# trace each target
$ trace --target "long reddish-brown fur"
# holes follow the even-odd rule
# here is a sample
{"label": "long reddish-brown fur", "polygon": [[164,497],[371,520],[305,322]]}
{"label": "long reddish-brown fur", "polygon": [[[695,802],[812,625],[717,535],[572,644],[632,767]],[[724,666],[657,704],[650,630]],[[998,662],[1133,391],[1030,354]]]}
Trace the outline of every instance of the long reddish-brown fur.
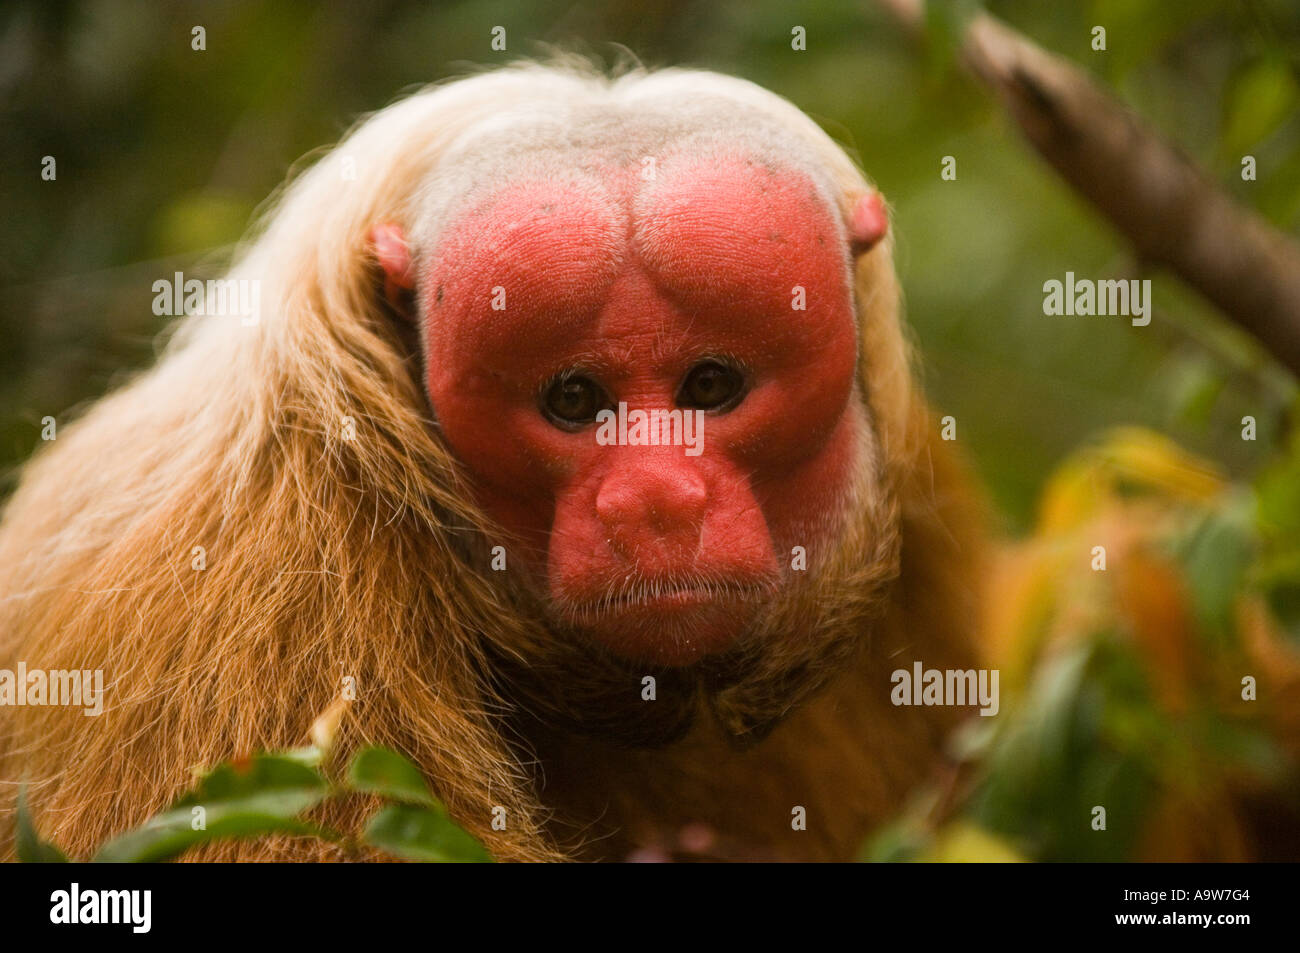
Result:
{"label": "long reddish-brown fur", "polygon": [[[0,526],[0,668],[103,669],[106,711],[96,719],[63,707],[14,707],[0,716],[0,781],[4,783],[1,854],[12,852],[12,803],[24,778],[41,833],[78,856],[163,808],[191,781],[191,769],[257,749],[298,745],[350,675],[358,690],[339,731],[342,755],[365,742],[392,745],[418,762],[455,816],[501,859],[616,858],[698,820],[715,829],[728,857],[846,859],[932,767],[955,712],[942,708],[895,708],[889,702],[889,674],[903,657],[941,668],[971,668],[979,532],[963,478],[938,439],[914,379],[888,241],[858,260],[855,277],[860,328],[860,388],[868,409],[877,468],[859,519],[818,592],[822,623],[855,634],[847,652],[807,662],[810,689],[763,740],[736,745],[726,697],[682,740],[663,748],[629,748],[579,737],[532,716],[493,672],[493,658],[544,656],[547,633],[471,566],[463,541],[488,525],[468,500],[456,463],[437,438],[410,344],[386,308],[366,238],[374,222],[410,222],[437,159],[467,126],[501,106],[700,85],[767,108],[817,148],[845,206],[867,185],[849,159],[794,107],[739,81],[684,70],[603,78],[582,68],[521,65],[424,91],[375,115],[287,190],[230,274],[261,280],[262,315],[256,327],[196,316],[182,322],[159,365],[94,406],[32,460]],[[234,858],[328,857],[333,849],[305,840],[265,839],[213,847],[199,856]],[[366,806],[357,803],[329,817],[336,825],[357,825]],[[808,808],[808,831],[791,831],[791,808]],[[506,830],[490,829],[493,805],[506,808]],[[190,568],[197,546],[206,551],[206,569]],[[355,180],[339,174],[344,161],[355,163]]]}

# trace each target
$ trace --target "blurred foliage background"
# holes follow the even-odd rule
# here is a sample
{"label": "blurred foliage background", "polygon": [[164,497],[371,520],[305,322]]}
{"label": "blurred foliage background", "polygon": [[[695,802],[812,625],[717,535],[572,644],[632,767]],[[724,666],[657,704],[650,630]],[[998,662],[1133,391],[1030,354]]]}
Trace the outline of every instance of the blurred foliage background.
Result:
{"label": "blurred foliage background", "polygon": [[[629,51],[647,65],[689,64],[741,75],[790,98],[854,153],[891,202],[909,314],[935,406],[957,418],[959,442],[973,458],[1006,531],[1023,541],[1005,552],[987,630],[1004,679],[1006,718],[978,719],[955,743],[953,776],[922,793],[864,852],[870,858],[1120,858],[1146,855],[1249,856],[1259,848],[1251,830],[1274,830],[1273,853],[1300,859],[1300,792],[1294,773],[1300,742],[1300,451],[1291,439],[1296,381],[1174,279],[1154,273],[1154,320],[1145,328],[1118,317],[1044,317],[1042,283],[1070,271],[1093,278],[1145,275],[1122,241],[1033,154],[994,103],[959,71],[939,28],[922,44],[908,38],[869,0],[590,0],[525,3],[501,0],[351,4],[11,0],[0,13],[0,207],[0,498],[39,439],[41,417],[67,414],[151,361],[165,320],[152,315],[152,282],[178,271],[217,275],[259,207],[308,153],[334,143],[358,117],[427,82],[554,48],[584,52],[610,65]],[[1300,8],[1294,0],[1086,0],[1075,3],[991,0],[985,6],[1024,34],[1093,73],[1242,202],[1291,234],[1300,231]],[[1108,805],[1113,836],[1097,839],[1087,821],[1095,804]],[[1242,677],[1258,677],[1259,705],[1242,705]],[[1106,574],[1088,564],[1098,543],[1111,554]],[[507,27],[508,52],[491,50],[491,30]],[[41,181],[43,156],[57,158],[58,180]],[[940,180],[942,158],[957,158],[957,181]],[[1241,180],[1241,158],[1257,158],[1257,181]],[[791,49],[793,26],[807,28],[807,51]],[[1091,49],[1093,26],[1107,28],[1106,52]],[[206,28],[206,51],[191,49],[193,26]],[[1242,440],[1244,415],[1257,419],[1257,440]]]}
{"label": "blurred foliage background", "polygon": [[[13,486],[13,466],[34,448],[43,415],[58,416],[150,361],[163,320],[151,314],[151,282],[177,269],[216,273],[260,205],[305,155],[337,140],[357,117],[422,84],[558,45],[614,62],[622,45],[649,65],[690,64],[742,75],[789,97],[853,151],[895,207],[900,266],[930,389],[942,412],[954,414],[1010,530],[1027,529],[1038,490],[1051,466],[1086,437],[1109,425],[1139,423],[1158,428],[1238,474],[1252,472],[1276,440],[1294,396],[1294,384],[1174,280],[1155,276],[1156,318],[1139,329],[1120,319],[1044,317],[1042,282],[1070,270],[1093,278],[1136,273],[1123,244],[1040,163],[981,90],[956,71],[942,42],[918,48],[867,0],[829,0],[803,5],[773,0],[607,0],[336,3],[17,0],[0,11],[0,204],[6,212],[0,254],[0,493]],[[1105,0],[1058,4],[1000,0],[987,6],[1026,34],[1092,71],[1241,199],[1285,229],[1300,225],[1300,8],[1291,0]],[[1248,412],[1260,421],[1258,442],[1240,440],[1240,418]],[[43,155],[57,157],[58,179],[45,183],[38,173]],[[1258,181],[1242,182],[1239,158],[1257,156]],[[1090,29],[1107,26],[1107,52],[1092,51]],[[508,52],[492,51],[490,30],[507,27]],[[938,177],[944,155],[958,159],[955,183]],[[807,52],[791,50],[791,28],[807,29]],[[206,51],[190,49],[195,24],[206,28]]]}

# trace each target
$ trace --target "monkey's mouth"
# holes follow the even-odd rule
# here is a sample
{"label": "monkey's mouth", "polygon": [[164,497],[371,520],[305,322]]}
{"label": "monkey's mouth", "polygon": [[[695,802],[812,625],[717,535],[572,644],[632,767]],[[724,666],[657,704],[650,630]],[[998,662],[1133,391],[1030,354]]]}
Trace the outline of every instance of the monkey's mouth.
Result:
{"label": "monkey's mouth", "polygon": [[689,584],[658,587],[646,591],[618,596],[604,606],[606,611],[616,612],[628,608],[651,607],[665,608],[676,606],[686,607],[719,602],[744,601],[760,597],[765,593],[764,588],[754,585]]}
{"label": "monkey's mouth", "polygon": [[761,601],[771,594],[775,586],[768,581],[722,582],[707,580],[641,580],[631,586],[611,590],[593,598],[565,599],[561,605],[564,614],[574,621],[593,621],[599,618],[644,609],[654,610]]}
{"label": "monkey's mouth", "polygon": [[769,599],[776,586],[768,580],[727,580],[676,579],[672,580],[640,580],[633,584],[612,589],[592,598],[566,600],[558,606],[565,621],[621,656],[670,665],[683,665],[731,647],[750,625],[761,606]]}

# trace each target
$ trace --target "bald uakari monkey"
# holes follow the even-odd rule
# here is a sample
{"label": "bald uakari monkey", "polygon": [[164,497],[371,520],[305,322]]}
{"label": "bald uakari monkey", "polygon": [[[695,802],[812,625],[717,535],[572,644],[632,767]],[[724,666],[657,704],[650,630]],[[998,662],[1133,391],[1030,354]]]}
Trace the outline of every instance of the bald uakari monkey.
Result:
{"label": "bald uakari monkey", "polygon": [[[0,726],[0,778],[27,778],[39,828],[79,854],[166,806],[189,783],[191,766],[298,743],[345,683],[356,687],[336,744],[388,744],[413,757],[456,817],[501,859],[624,858],[639,849],[674,850],[684,833],[705,856],[752,859],[845,859],[929,777],[950,727],[973,709],[892,705],[890,672],[904,668],[971,669],[980,534],[972,506],[913,377],[882,198],[845,153],[794,105],[747,82],[701,71],[669,70],[606,77],[574,65],[519,65],[430,88],[374,114],[286,190],[227,277],[257,285],[257,314],[186,316],[157,366],[96,404],[31,461],[0,528],[0,665],[104,671],[104,714],[48,706],[11,709]],[[206,847],[201,857],[332,857],[318,841],[271,838]],[[344,805],[326,820],[355,825],[366,805]]]}

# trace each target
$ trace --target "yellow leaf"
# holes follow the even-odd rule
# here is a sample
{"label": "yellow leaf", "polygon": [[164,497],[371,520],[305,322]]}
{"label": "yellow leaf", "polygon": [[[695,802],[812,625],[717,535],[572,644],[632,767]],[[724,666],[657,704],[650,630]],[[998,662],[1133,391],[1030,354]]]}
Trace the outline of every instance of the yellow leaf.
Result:
{"label": "yellow leaf", "polygon": [[924,862],[955,863],[1014,863],[1025,862],[1025,858],[1003,839],[984,829],[968,822],[957,821],[944,828],[936,837],[933,843],[917,860]]}

